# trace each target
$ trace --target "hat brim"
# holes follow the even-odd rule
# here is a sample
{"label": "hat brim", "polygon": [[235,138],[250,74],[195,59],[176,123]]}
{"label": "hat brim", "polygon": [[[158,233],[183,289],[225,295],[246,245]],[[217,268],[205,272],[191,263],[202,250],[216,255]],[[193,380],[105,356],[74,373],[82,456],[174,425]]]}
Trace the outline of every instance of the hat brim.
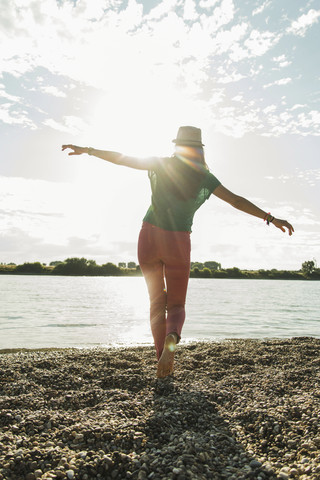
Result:
{"label": "hat brim", "polygon": [[189,146],[200,147],[204,146],[204,144],[200,142],[190,140],[186,140],[184,141],[180,139],[173,139],[172,142],[179,146]]}

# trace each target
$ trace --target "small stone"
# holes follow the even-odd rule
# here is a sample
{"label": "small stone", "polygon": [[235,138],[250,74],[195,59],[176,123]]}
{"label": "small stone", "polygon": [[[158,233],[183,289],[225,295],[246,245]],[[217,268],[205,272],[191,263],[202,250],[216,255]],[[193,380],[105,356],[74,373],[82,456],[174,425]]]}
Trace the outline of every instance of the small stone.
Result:
{"label": "small stone", "polygon": [[112,466],[114,462],[113,462],[112,458],[107,455],[106,454],[103,458],[104,462],[109,466]]}
{"label": "small stone", "polygon": [[279,473],[279,477],[283,480],[287,480],[289,479],[289,475],[285,472],[281,471]]}
{"label": "small stone", "polygon": [[65,472],[64,472],[60,470],[55,470],[55,474],[57,477],[58,478],[65,478]]}
{"label": "small stone", "polygon": [[295,447],[297,442],[294,440],[288,440],[287,445],[290,449],[291,448]]}
{"label": "small stone", "polygon": [[28,473],[26,476],[26,480],[35,480],[36,478],[35,474],[32,472]]}
{"label": "small stone", "polygon": [[73,479],[75,474],[74,475],[74,470],[70,469],[71,470],[67,470],[66,473],[68,479],[71,480]]}
{"label": "small stone", "polygon": [[288,474],[289,470],[289,467],[282,467],[281,470],[281,472],[286,473]]}
{"label": "small stone", "polygon": [[266,471],[271,474],[274,472],[272,471],[274,471],[272,466],[269,462],[265,462],[264,466]]}
{"label": "small stone", "polygon": [[315,437],[313,440],[313,442],[316,446],[320,447],[320,437]]}
{"label": "small stone", "polygon": [[34,474],[36,478],[40,478],[41,477],[43,473],[41,469],[38,469],[34,471]]}
{"label": "small stone", "polygon": [[138,480],[145,480],[147,477],[146,472],[144,470],[140,470],[138,476]]}
{"label": "small stone", "polygon": [[253,459],[255,460],[252,460],[249,464],[251,468],[258,468],[262,466],[261,462],[258,462],[260,461]]}
{"label": "small stone", "polygon": [[183,472],[184,471],[180,468],[173,468],[172,472],[176,475],[182,474]]}

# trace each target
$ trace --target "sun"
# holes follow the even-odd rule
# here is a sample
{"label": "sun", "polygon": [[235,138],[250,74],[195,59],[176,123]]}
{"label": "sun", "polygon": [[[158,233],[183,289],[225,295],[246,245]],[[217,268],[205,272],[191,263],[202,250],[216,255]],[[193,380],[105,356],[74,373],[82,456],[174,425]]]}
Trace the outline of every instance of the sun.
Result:
{"label": "sun", "polygon": [[173,151],[172,139],[176,137],[179,126],[201,124],[203,114],[192,100],[188,99],[172,85],[164,90],[163,86],[133,79],[129,89],[101,93],[95,104],[92,106],[90,134],[90,142],[97,148],[119,151],[126,154],[136,156],[170,156]]}
{"label": "sun", "polygon": [[175,134],[175,124],[170,129],[170,122],[168,123],[165,111],[158,109],[152,109],[147,102],[140,102],[134,97],[120,103],[115,99],[106,94],[96,104],[92,114],[90,131],[91,143],[101,149],[119,151],[122,153],[135,156],[141,156],[168,155],[168,149],[172,148],[171,140]]}

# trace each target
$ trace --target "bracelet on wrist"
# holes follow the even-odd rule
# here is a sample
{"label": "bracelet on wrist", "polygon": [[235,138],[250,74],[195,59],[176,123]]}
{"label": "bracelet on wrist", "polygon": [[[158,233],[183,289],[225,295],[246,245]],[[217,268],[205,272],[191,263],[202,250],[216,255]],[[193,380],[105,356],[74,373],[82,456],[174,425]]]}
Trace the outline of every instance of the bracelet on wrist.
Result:
{"label": "bracelet on wrist", "polygon": [[268,225],[273,222],[273,221],[275,217],[270,214],[270,212],[266,214],[264,218],[264,222],[265,220],[267,224]]}
{"label": "bracelet on wrist", "polygon": [[93,155],[93,152],[94,148],[90,147],[88,147],[88,152],[87,150],[88,155]]}

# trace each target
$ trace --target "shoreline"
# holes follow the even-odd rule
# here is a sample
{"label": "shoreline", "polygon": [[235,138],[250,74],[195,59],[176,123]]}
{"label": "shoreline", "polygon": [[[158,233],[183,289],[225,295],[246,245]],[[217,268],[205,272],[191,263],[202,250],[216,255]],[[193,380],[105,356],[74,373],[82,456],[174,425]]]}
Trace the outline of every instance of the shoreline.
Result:
{"label": "shoreline", "polygon": [[176,355],[174,375],[163,380],[155,379],[156,363],[154,348],[150,346],[80,349],[72,348],[31,350],[0,354],[0,480],[30,480],[52,478],[88,480],[108,479],[189,479],[238,480],[250,478],[259,479],[320,479],[320,338],[297,337],[289,339],[232,339],[219,342],[204,341],[179,345]]}
{"label": "shoreline", "polygon": [[[91,353],[96,351],[117,353],[121,354],[121,350],[125,351],[137,348],[154,348],[152,340],[149,342],[130,344],[104,344],[91,346],[85,345],[59,347],[55,346],[39,347],[28,347],[0,348],[0,356],[8,354],[57,352],[65,353],[76,352],[85,352],[89,355]],[[302,337],[300,336],[276,337],[277,336],[260,338],[256,337],[205,338],[201,339],[182,339],[179,344],[179,349],[185,347],[197,345],[197,346],[206,345],[217,345],[226,344],[230,342],[284,342],[303,338],[303,340],[318,340],[320,343],[320,335],[316,336],[312,335],[306,335]]]}

